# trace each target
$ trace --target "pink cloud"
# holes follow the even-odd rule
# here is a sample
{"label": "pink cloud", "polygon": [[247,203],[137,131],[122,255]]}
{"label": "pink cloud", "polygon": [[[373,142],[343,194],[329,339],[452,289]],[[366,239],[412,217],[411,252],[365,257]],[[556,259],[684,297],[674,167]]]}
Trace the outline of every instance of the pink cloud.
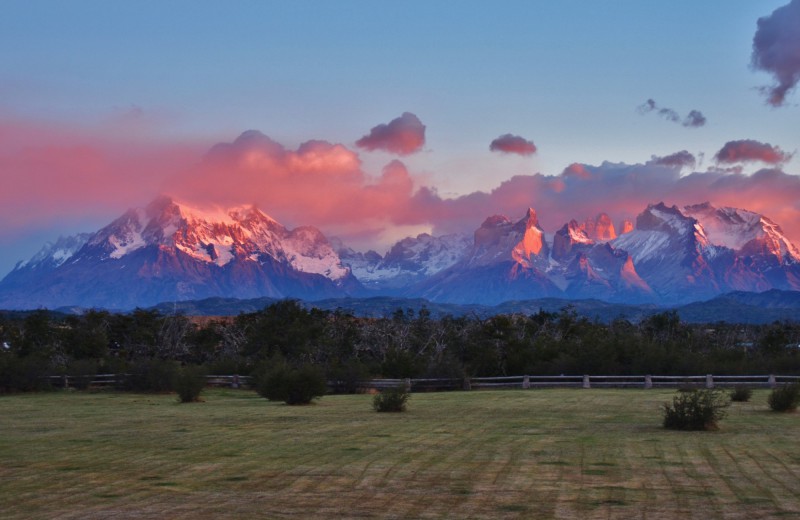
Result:
{"label": "pink cloud", "polygon": [[369,134],[356,141],[357,146],[369,151],[382,150],[402,155],[407,155],[419,151],[425,143],[425,127],[416,115],[405,111],[401,116],[391,121],[387,124],[381,124],[372,128]]}
{"label": "pink cloud", "polygon": [[0,124],[0,216],[4,234],[21,233],[32,227],[45,227],[73,220],[84,220],[93,216],[112,215],[130,206],[140,204],[159,192],[165,179],[195,161],[200,149],[192,143],[164,143],[149,142],[141,136],[131,135],[124,125],[113,124],[91,129],[81,127],[29,121],[7,117]]}
{"label": "pink cloud", "polygon": [[785,162],[792,158],[792,154],[788,154],[782,151],[779,147],[753,140],[743,140],[729,141],[715,154],[715,159],[720,163],[732,163],[760,161],[769,164],[777,164]]}
{"label": "pink cloud", "polygon": [[[0,238],[61,223],[94,217],[102,225],[129,207],[143,205],[160,192],[197,205],[236,205],[253,203],[288,226],[315,225],[328,235],[356,238],[363,244],[401,226],[431,226],[435,233],[474,231],[487,216],[500,213],[513,218],[521,217],[528,207],[534,207],[545,230],[553,232],[571,219],[581,220],[605,211],[616,221],[633,218],[649,203],[661,201],[681,205],[703,202],[740,207],[762,212],[779,223],[793,240],[800,241],[800,177],[775,169],[766,169],[749,176],[738,170],[713,169],[681,176],[681,169],[691,165],[693,155],[683,151],[641,164],[604,163],[597,165],[574,163],[557,175],[518,175],[504,181],[488,192],[479,191],[456,197],[443,197],[399,160],[390,161],[377,175],[365,173],[358,152],[345,146],[321,140],[311,140],[291,149],[256,131],[247,131],[233,141],[209,148],[142,138],[98,138],[98,132],[18,121],[0,123],[0,203]],[[379,249],[389,244],[374,244]]]}
{"label": "pink cloud", "polygon": [[490,145],[490,150],[527,156],[534,154],[537,150],[537,148],[533,142],[534,141],[527,140],[520,136],[509,134],[504,134],[493,140]]}
{"label": "pink cloud", "polygon": [[767,96],[767,103],[777,107],[783,105],[787,94],[795,88],[800,78],[800,0],[793,0],[788,4],[778,8],[769,15],[758,19],[756,32],[753,39],[752,66],[756,69],[766,71],[774,76],[777,84],[762,89]]}
{"label": "pink cloud", "polygon": [[213,147],[196,167],[170,179],[166,186],[167,191],[180,199],[200,204],[228,205],[254,202],[264,211],[288,225],[315,225],[332,234],[359,235],[365,227],[378,231],[407,217],[406,207],[414,189],[415,181],[403,163],[397,160],[391,161],[376,178],[363,171],[358,153],[342,145],[319,140],[305,142],[295,150],[289,149],[257,131],[252,130],[244,133],[231,143],[222,143]]}

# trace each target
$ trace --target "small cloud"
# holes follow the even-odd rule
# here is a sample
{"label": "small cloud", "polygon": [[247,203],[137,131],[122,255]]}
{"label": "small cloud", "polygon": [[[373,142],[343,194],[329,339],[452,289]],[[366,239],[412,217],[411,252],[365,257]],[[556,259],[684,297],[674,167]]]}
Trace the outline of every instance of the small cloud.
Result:
{"label": "small cloud", "polygon": [[658,114],[664,118],[672,122],[680,122],[680,117],[676,111],[672,109],[666,108],[662,108],[658,110]]}
{"label": "small cloud", "polygon": [[391,152],[400,155],[407,155],[419,151],[425,143],[425,127],[416,115],[405,111],[401,116],[391,121],[387,124],[381,124],[372,128],[369,134],[364,136],[356,142],[357,146],[369,151],[380,150]]}
{"label": "small cloud", "polygon": [[697,128],[705,125],[707,121],[706,117],[698,110],[691,110],[687,116],[682,119],[677,111],[673,109],[665,107],[659,107],[657,103],[651,98],[644,103],[638,106],[636,110],[639,114],[644,115],[651,112],[655,112],[663,118],[671,122],[679,123],[688,128]]}
{"label": "small cloud", "polygon": [[700,127],[705,125],[707,120],[705,116],[701,112],[697,110],[691,110],[681,124],[685,127],[694,127],[692,128]]}
{"label": "small cloud", "polygon": [[783,105],[788,92],[792,91],[800,80],[800,0],[792,0],[790,3],[773,11],[771,15],[758,19],[756,32],[753,39],[753,49],[751,63],[754,69],[764,71],[773,75],[777,84],[772,86],[766,86],[761,89],[767,96],[767,103],[776,107]]}
{"label": "small cloud", "polygon": [[697,163],[695,156],[686,150],[680,151],[663,157],[653,156],[649,164],[659,165],[669,167],[682,168],[688,166],[694,167]]}
{"label": "small cloud", "polygon": [[520,155],[527,156],[534,154],[537,150],[537,148],[533,142],[520,136],[513,135],[509,133],[500,136],[492,141],[489,147],[491,151],[495,151],[507,153],[512,153]]}
{"label": "small cloud", "polygon": [[769,164],[778,164],[783,163],[791,159],[792,155],[782,151],[779,147],[753,140],[743,140],[729,141],[716,153],[715,158],[718,163],[730,164],[734,163],[759,161]]}
{"label": "small cloud", "polygon": [[643,115],[648,113],[656,109],[656,102],[651,98],[641,105],[637,107],[637,112]]}

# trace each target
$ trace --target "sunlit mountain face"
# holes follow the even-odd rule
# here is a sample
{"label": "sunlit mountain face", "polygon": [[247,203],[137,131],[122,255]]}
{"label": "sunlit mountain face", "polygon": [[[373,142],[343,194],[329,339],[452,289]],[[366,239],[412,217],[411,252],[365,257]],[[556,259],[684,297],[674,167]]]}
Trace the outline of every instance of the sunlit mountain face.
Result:
{"label": "sunlit mountain face", "polygon": [[550,234],[542,228],[536,211],[530,207],[518,221],[502,215],[489,216],[472,235],[417,236],[401,239],[383,255],[376,252],[358,253],[338,239],[330,240],[312,225],[289,229],[254,206],[199,209],[162,196],[143,207],[130,210],[97,232],[64,238],[46,246],[29,260],[21,263],[0,282],[0,308],[25,308],[75,306],[126,309],[169,301],[193,300],[210,297],[256,298],[260,297],[314,299],[375,295],[425,298],[434,302],[489,304],[546,297],[605,300],[610,302],[672,304],[703,300],[732,291],[800,290],[800,253],[770,218],[749,210],[700,204],[682,207],[651,204],[641,211],[633,228],[625,221],[616,226],[604,212],[579,224],[574,218]]}

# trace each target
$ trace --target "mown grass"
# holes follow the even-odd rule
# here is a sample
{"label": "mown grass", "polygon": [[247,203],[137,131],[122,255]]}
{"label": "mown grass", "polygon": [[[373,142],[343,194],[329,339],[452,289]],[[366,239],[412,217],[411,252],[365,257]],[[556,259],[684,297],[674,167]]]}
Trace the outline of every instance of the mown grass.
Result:
{"label": "mown grass", "polygon": [[328,396],[311,406],[292,407],[267,401],[248,391],[208,390],[203,403],[178,404],[174,396],[63,392],[0,397],[0,515],[4,518],[623,518],[718,518],[733,519],[800,517],[800,415],[767,412],[766,391],[757,391],[749,403],[734,403],[718,432],[676,432],[662,429],[660,407],[674,392],[659,390],[592,390],[564,389],[413,394],[406,414],[379,414],[372,411],[372,396]]}

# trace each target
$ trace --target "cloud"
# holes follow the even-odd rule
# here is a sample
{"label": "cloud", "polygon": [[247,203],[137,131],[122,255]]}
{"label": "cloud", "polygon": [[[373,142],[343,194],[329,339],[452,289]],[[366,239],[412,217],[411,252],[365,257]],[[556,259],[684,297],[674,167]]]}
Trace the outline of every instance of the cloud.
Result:
{"label": "cloud", "polygon": [[788,161],[794,155],[783,152],[779,147],[753,140],[743,140],[729,141],[719,150],[715,156],[717,162],[725,164],[760,161],[769,164],[779,164]]}
{"label": "cloud", "polygon": [[670,108],[663,107],[659,107],[657,103],[651,98],[635,109],[639,114],[644,115],[651,112],[655,112],[664,119],[675,123],[679,123],[688,128],[696,128],[704,126],[707,121],[706,117],[698,110],[691,110],[687,116],[682,119],[677,111]]}
{"label": "cloud", "polygon": [[682,123],[683,127],[700,127],[705,125],[707,120],[705,116],[701,112],[697,110],[691,110]]}
{"label": "cloud", "polygon": [[[787,174],[776,167],[745,176],[738,164],[723,164],[707,171],[684,174],[696,158],[685,150],[640,164],[604,162],[598,165],[573,163],[556,175],[538,174],[513,176],[488,191],[477,191],[457,197],[441,196],[433,185],[424,185],[430,174],[417,175],[401,160],[392,160],[381,171],[366,173],[357,150],[322,140],[311,140],[290,148],[255,130],[244,132],[237,139],[212,146],[143,139],[140,128],[123,140],[121,129],[117,133],[7,120],[0,124],[0,243],[8,244],[11,236],[19,237],[69,222],[94,220],[79,230],[97,229],[129,207],[143,205],[159,193],[168,193],[189,204],[230,206],[253,203],[287,226],[316,225],[328,236],[341,236],[347,244],[381,249],[403,229],[425,228],[437,234],[457,231],[472,233],[487,216],[500,213],[518,219],[530,205],[536,209],[545,230],[553,232],[571,219],[584,219],[604,211],[616,221],[635,217],[647,204],[660,201],[681,205],[703,202],[747,208],[764,213],[783,226],[789,237],[800,242],[800,176]],[[786,158],[786,153],[764,144],[774,154]]]}
{"label": "cloud", "polygon": [[166,191],[181,200],[201,205],[216,205],[225,206],[253,202],[264,211],[288,226],[314,225],[331,235],[360,236],[367,228],[379,233],[386,227],[406,220],[407,206],[417,183],[400,160],[391,161],[376,177],[364,173],[358,153],[342,145],[320,140],[307,141],[295,149],[288,148],[258,131],[249,130],[231,142],[216,144],[195,167],[169,180],[166,185]]}
{"label": "cloud", "polygon": [[509,133],[500,136],[492,141],[489,148],[493,151],[508,153],[512,153],[520,155],[527,156],[534,154],[537,150],[537,148],[533,142],[525,139],[523,137],[514,135]]}
{"label": "cloud", "polygon": [[764,71],[773,75],[776,82],[773,86],[761,88],[767,96],[767,103],[776,107],[783,105],[787,94],[795,88],[800,78],[800,0],[793,0],[788,4],[778,8],[770,15],[758,19],[756,32],[753,39],[753,47],[751,63],[755,69]]}
{"label": "cloud", "polygon": [[380,150],[391,152],[400,155],[407,155],[419,151],[425,143],[425,127],[416,115],[405,111],[399,118],[394,119],[387,124],[381,124],[372,128],[369,134],[364,136],[356,142],[357,146],[369,151]]}
{"label": "cloud", "polygon": [[587,179],[591,178],[591,174],[586,167],[586,165],[578,163],[572,163],[563,170],[561,176],[564,177],[574,176],[580,178]]}
{"label": "cloud", "polygon": [[[606,211],[614,220],[633,219],[649,204],[661,201],[680,206],[708,201],[717,206],[733,206],[763,213],[779,223],[792,240],[800,241],[800,176],[788,174],[778,169],[765,169],[748,176],[736,171],[711,170],[681,175],[680,168],[668,167],[651,161],[645,164],[603,163],[598,166],[583,164],[580,170],[575,164],[560,175],[520,175],[507,180],[489,192],[476,192],[456,198],[440,198],[433,189],[418,190],[412,198],[410,214],[427,219],[434,224],[434,233],[472,232],[487,215],[504,214],[514,219],[521,217],[529,206],[535,207],[544,230],[552,232],[573,218],[580,220]],[[574,175],[577,170],[585,171],[586,175]],[[689,158],[680,152],[676,156]]]}
{"label": "cloud", "polygon": [[650,163],[663,166],[681,168],[689,166],[694,167],[697,163],[695,156],[686,150],[684,150],[662,157],[652,156]]}
{"label": "cloud", "polygon": [[194,163],[203,151],[196,143],[174,141],[166,143],[150,138],[144,133],[142,124],[147,115],[140,108],[139,120],[134,125],[124,118],[110,120],[96,127],[25,120],[11,116],[4,117],[0,125],[0,219],[3,223],[0,235],[24,234],[33,229],[45,229],[94,218],[115,216],[128,207],[140,204],[161,191],[165,179]]}

